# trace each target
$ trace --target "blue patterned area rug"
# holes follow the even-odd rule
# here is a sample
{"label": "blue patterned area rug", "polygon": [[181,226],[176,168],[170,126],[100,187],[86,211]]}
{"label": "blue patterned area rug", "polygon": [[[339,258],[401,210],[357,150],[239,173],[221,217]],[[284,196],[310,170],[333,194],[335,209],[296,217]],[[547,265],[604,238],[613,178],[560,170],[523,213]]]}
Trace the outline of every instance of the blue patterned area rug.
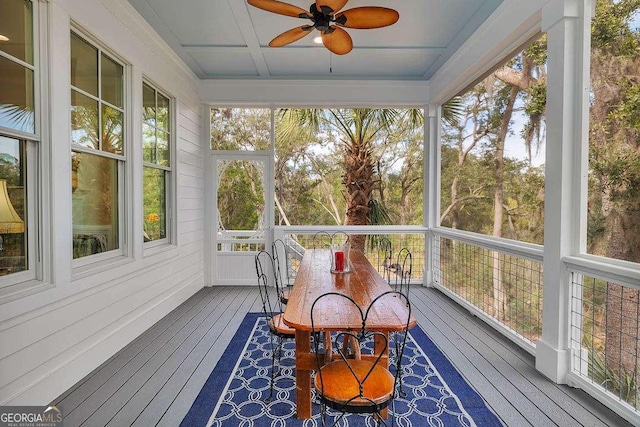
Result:
{"label": "blue patterned area rug", "polygon": [[[181,423],[181,427],[213,426],[218,427],[321,427],[319,404],[313,403],[313,419],[297,420],[295,410],[295,346],[292,340],[286,341],[282,355],[280,375],[276,378],[273,401],[268,403],[264,401],[269,396],[271,359],[269,342],[270,334],[265,319],[259,313],[248,313],[239,327],[233,339],[209,377],[189,411]],[[410,331],[411,337],[405,351],[403,383],[407,397],[395,399],[395,425],[400,427],[497,426],[503,425],[478,393],[469,385],[432,341],[418,326]],[[346,416],[340,426],[375,426],[375,421],[369,416],[355,414]],[[329,409],[327,422],[335,415]]]}

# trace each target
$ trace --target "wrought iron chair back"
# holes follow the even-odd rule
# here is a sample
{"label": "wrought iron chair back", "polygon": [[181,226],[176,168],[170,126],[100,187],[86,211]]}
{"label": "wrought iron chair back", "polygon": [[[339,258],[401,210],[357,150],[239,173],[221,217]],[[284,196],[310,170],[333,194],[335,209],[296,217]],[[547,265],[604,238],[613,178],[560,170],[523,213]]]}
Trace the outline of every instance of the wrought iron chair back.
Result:
{"label": "wrought iron chair back", "polygon": [[331,234],[331,242],[332,244],[336,244],[343,245],[349,243],[349,235],[346,233],[342,231],[338,231]]}
{"label": "wrought iron chair back", "polygon": [[396,259],[396,263],[392,266],[395,274],[395,282],[394,289],[408,296],[409,294],[409,285],[411,280],[413,264],[413,257],[411,252],[405,247],[399,251]]}
{"label": "wrought iron chair back", "polygon": [[315,233],[312,240],[313,244],[313,249],[330,249],[332,241],[332,235],[325,231],[320,231]]}
{"label": "wrought iron chair back", "polygon": [[389,285],[391,285],[391,275],[392,259],[393,255],[391,242],[388,238],[384,237],[378,240],[377,245],[377,252],[378,270],[383,278],[386,280]]}
{"label": "wrought iron chair back", "polygon": [[[314,382],[321,404],[322,426],[326,425],[327,406],[340,412],[331,425],[333,426],[340,422],[347,413],[358,413],[373,414],[378,425],[387,425],[387,421],[382,418],[381,411],[390,405],[394,408],[394,400],[399,379],[399,373],[411,316],[410,304],[406,296],[396,291],[388,291],[375,298],[365,311],[350,297],[340,293],[332,292],[321,295],[312,303],[311,312],[312,335],[317,337],[321,333],[329,333],[316,326],[318,317],[323,315],[316,309],[321,300],[331,298],[339,298],[344,299],[352,312],[357,314],[361,320],[361,326],[356,329],[335,332],[331,340],[331,350],[321,340],[314,340],[314,350],[316,355],[317,369]],[[400,338],[396,347],[394,371],[388,369],[386,356],[389,348],[389,340],[386,333],[369,329],[366,324],[369,314],[380,300],[394,297],[403,299],[408,306],[406,323],[402,331],[397,333],[396,339]],[[333,351],[329,356],[323,352]],[[393,417],[390,425],[394,425]]]}
{"label": "wrought iron chair back", "polygon": [[291,286],[289,275],[289,265],[286,246],[285,242],[280,239],[276,239],[272,244],[273,263],[275,280],[276,280],[278,288],[278,294],[281,301],[285,304],[288,302]]}
{"label": "wrought iron chair back", "polygon": [[260,251],[255,257],[255,261],[259,292],[261,299],[263,313],[268,323],[271,334],[270,344],[271,348],[271,364],[270,393],[266,400],[271,401],[273,396],[274,380],[279,372],[279,368],[276,372],[276,360],[279,367],[281,358],[282,346],[285,339],[295,339],[295,330],[289,327],[283,322],[282,313],[283,304],[278,293],[278,287],[275,279],[269,280],[267,273],[272,273],[269,268],[273,269],[273,259],[269,253],[265,251]]}

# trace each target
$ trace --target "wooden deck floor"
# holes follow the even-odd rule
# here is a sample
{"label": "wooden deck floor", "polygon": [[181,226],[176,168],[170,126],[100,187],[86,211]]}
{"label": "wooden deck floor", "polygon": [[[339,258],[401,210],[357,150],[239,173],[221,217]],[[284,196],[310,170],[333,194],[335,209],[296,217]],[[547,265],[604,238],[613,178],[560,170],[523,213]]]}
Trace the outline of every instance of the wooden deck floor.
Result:
{"label": "wooden deck floor", "polygon": [[[260,311],[258,290],[254,288],[221,287],[203,289],[152,327],[133,342],[53,402],[63,408],[65,427],[81,426],[178,426],[230,340],[237,326],[248,311]],[[507,426],[563,426],[631,426],[627,422],[582,391],[552,383],[535,370],[533,357],[477,319],[438,291],[415,286],[411,291],[414,313],[419,323],[472,386],[479,392]]]}

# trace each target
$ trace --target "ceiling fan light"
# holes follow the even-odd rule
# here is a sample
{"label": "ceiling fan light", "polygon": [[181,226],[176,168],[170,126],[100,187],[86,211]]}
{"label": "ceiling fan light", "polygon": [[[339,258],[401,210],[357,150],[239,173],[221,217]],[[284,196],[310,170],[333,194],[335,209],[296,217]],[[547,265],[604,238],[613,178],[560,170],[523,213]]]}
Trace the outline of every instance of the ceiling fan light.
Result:
{"label": "ceiling fan light", "polygon": [[313,38],[313,42],[317,44],[323,44],[322,38],[321,36],[317,36]]}

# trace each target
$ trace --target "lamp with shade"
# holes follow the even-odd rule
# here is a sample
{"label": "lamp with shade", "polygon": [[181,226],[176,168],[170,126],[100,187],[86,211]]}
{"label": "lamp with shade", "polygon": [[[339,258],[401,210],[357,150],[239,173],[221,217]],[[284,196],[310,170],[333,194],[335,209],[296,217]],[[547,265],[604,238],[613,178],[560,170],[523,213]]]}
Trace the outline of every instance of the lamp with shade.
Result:
{"label": "lamp with shade", "polygon": [[25,229],[24,222],[18,215],[11,202],[8,194],[6,180],[0,180],[0,251],[4,250],[2,235],[6,234],[23,233]]}

